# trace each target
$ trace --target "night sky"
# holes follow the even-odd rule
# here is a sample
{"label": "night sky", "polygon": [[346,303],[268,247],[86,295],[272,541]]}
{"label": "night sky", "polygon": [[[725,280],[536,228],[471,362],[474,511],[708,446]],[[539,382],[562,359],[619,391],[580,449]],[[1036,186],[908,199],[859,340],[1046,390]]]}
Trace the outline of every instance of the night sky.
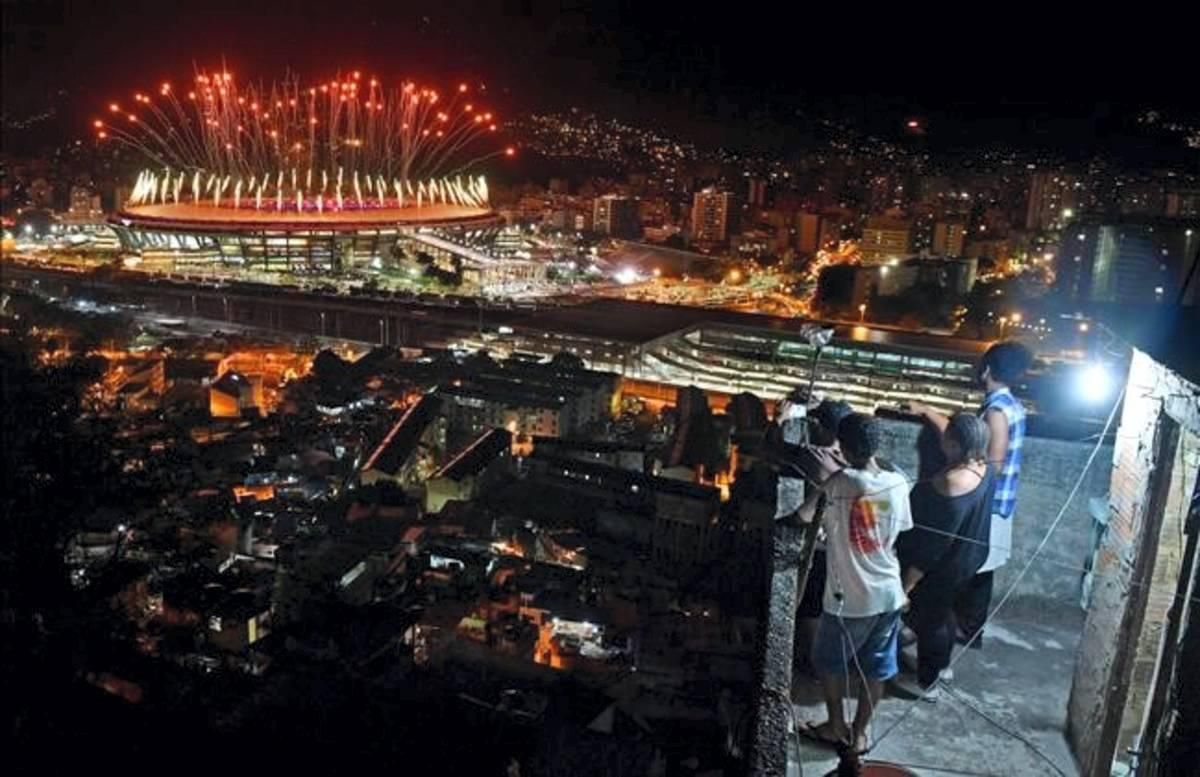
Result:
{"label": "night sky", "polygon": [[785,141],[791,128],[809,118],[830,115],[884,136],[897,131],[910,116],[928,121],[931,147],[1002,143],[1078,152],[1124,141],[1129,119],[1145,106],[1194,115],[1200,108],[1187,25],[1147,6],[1122,10],[1119,20],[1094,7],[1087,15],[1012,4],[958,7],[919,16],[911,3],[882,13],[863,5],[793,3],[788,11],[753,3],[561,2],[526,0],[483,2],[229,1],[5,2],[3,83],[5,111],[11,119],[38,112],[58,89],[63,124],[80,126],[110,98],[189,75],[192,65],[227,61],[236,74],[273,80],[289,68],[318,78],[355,67],[387,77],[421,75],[448,83],[462,77],[484,80],[498,109],[592,107],[630,119],[696,133],[701,141],[728,142],[746,128],[766,129]]}

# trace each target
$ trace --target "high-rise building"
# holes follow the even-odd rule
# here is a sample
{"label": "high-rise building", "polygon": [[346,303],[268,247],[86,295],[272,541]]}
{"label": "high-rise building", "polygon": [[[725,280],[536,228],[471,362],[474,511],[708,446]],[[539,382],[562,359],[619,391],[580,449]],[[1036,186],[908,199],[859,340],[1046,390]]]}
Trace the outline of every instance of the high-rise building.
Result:
{"label": "high-rise building", "polygon": [[802,253],[813,254],[821,249],[820,237],[821,233],[821,217],[814,213],[801,212],[796,214],[795,220],[797,232],[797,250]]}
{"label": "high-rise building", "polygon": [[1027,201],[1025,225],[1027,229],[1041,231],[1056,230],[1072,218],[1079,204],[1082,185],[1075,176],[1051,171],[1033,173],[1031,177]]}
{"label": "high-rise building", "polygon": [[818,250],[836,248],[838,244],[843,238],[843,228],[849,219],[848,214],[836,212],[832,213],[823,213],[820,218],[820,223],[818,237]]}
{"label": "high-rise building", "polygon": [[892,175],[878,174],[870,177],[866,183],[867,209],[873,213],[879,213],[901,205],[901,193],[903,188]]}
{"label": "high-rise building", "polygon": [[92,191],[91,187],[83,186],[74,186],[70,188],[67,213],[60,215],[60,220],[63,224],[76,226],[97,225],[103,222],[103,215],[100,196]]}
{"label": "high-rise building", "polygon": [[[1174,303],[1200,246],[1200,221],[1172,221],[1157,219],[1120,219],[1122,220],[1073,222],[1063,230],[1057,256],[1057,284],[1068,299],[1078,303],[1112,303],[1131,304]],[[1194,285],[1183,304],[1195,305],[1197,296]]]}
{"label": "high-rise building", "polygon": [[709,187],[694,193],[691,223],[693,243],[712,245],[725,242],[727,238],[729,213],[730,193]]}
{"label": "high-rise building", "polygon": [[958,257],[963,256],[966,227],[964,223],[956,221],[940,221],[935,223],[932,248],[932,253],[937,256]]}
{"label": "high-rise building", "polygon": [[859,245],[860,256],[864,261],[869,262],[901,257],[911,252],[912,223],[906,220],[883,217],[876,217],[868,220]]}
{"label": "high-rise building", "polygon": [[936,220],[934,209],[927,206],[918,206],[912,210],[912,231],[910,235],[910,248],[915,253],[926,256],[934,252],[934,244]]}
{"label": "high-rise building", "polygon": [[81,221],[99,218],[102,214],[99,194],[94,193],[91,188],[84,186],[73,186],[70,190],[70,199],[68,207],[68,215],[72,220]]}
{"label": "high-rise building", "polygon": [[593,228],[596,232],[613,237],[628,239],[633,239],[640,236],[639,208],[638,201],[631,197],[610,194],[596,198],[593,207]]}
{"label": "high-rise building", "polygon": [[748,181],[747,204],[752,207],[764,207],[766,196],[766,181],[760,178],[750,177]]}
{"label": "high-rise building", "polygon": [[980,259],[987,259],[993,262],[1000,262],[1008,260],[1012,256],[1013,248],[1010,238],[1000,237],[992,238],[975,238],[966,243],[963,253],[968,257]]}
{"label": "high-rise building", "polygon": [[54,197],[54,187],[44,178],[39,177],[33,180],[29,185],[27,189],[28,201],[31,207],[40,208],[47,208],[51,207]]}
{"label": "high-rise building", "polygon": [[1172,218],[1195,218],[1200,217],[1200,189],[1174,189],[1167,192],[1165,196],[1165,216]]}
{"label": "high-rise building", "polygon": [[919,202],[924,205],[931,206],[940,205],[958,196],[954,190],[952,182],[947,176],[925,176],[919,182]]}
{"label": "high-rise building", "polygon": [[132,190],[130,186],[116,185],[113,190],[113,211],[120,211],[125,205],[131,194]]}
{"label": "high-rise building", "polygon": [[1157,217],[1165,215],[1165,194],[1163,186],[1158,181],[1135,181],[1121,187],[1119,202],[1120,213],[1124,216],[1134,216]]}

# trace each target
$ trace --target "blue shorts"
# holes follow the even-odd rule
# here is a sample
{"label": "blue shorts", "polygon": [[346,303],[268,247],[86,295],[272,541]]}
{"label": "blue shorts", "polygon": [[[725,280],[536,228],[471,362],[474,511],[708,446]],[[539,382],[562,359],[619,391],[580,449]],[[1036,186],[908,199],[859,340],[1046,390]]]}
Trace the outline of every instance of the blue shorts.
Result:
{"label": "blue shorts", "polygon": [[900,610],[891,612],[867,617],[839,617],[824,611],[819,619],[812,660],[815,667],[820,673],[843,675],[848,671],[853,678],[860,670],[868,679],[884,681],[898,674],[897,648],[900,619]]}

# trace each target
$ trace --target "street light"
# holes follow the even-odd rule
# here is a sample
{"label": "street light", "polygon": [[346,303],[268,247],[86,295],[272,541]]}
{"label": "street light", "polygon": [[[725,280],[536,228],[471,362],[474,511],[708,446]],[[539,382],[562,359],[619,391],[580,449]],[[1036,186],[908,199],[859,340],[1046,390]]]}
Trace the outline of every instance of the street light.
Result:
{"label": "street light", "polygon": [[860,314],[860,322],[863,322],[865,319],[865,314],[867,307],[866,303],[862,303],[858,306],[858,310]]}

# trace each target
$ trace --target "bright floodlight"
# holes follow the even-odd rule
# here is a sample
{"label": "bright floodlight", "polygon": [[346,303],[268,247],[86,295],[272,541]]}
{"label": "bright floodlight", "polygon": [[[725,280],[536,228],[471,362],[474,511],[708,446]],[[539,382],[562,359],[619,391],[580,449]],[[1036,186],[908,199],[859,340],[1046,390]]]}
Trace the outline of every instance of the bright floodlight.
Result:
{"label": "bright floodlight", "polygon": [[623,267],[615,273],[615,278],[620,284],[627,285],[634,283],[638,280],[638,276],[636,270],[630,267]]}
{"label": "bright floodlight", "polygon": [[1080,396],[1087,404],[1095,404],[1103,401],[1111,396],[1113,384],[1113,378],[1109,371],[1103,364],[1095,363],[1086,367],[1078,373],[1077,388]]}

